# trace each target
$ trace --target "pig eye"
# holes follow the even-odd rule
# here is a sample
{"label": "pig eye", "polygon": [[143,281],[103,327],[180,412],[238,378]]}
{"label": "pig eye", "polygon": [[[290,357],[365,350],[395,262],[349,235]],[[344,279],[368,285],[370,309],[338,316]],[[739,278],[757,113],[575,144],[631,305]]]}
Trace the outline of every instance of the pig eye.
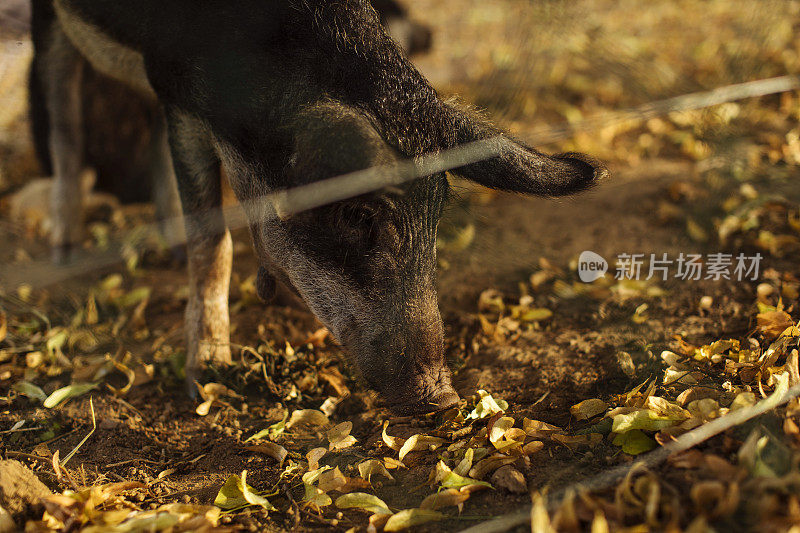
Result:
{"label": "pig eye", "polygon": [[387,249],[396,249],[399,245],[400,240],[397,226],[391,218],[391,211],[382,206],[367,204],[345,206],[339,213],[339,225],[343,238],[347,241],[351,242],[358,248],[365,248],[371,250],[376,248]]}

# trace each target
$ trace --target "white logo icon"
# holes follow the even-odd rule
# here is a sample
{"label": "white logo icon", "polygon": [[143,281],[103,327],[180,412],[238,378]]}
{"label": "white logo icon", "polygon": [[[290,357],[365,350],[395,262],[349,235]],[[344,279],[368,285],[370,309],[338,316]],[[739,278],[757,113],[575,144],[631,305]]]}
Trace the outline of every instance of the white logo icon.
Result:
{"label": "white logo icon", "polygon": [[579,279],[586,283],[590,283],[602,277],[608,270],[608,263],[603,257],[591,251],[584,251],[579,255],[578,268]]}

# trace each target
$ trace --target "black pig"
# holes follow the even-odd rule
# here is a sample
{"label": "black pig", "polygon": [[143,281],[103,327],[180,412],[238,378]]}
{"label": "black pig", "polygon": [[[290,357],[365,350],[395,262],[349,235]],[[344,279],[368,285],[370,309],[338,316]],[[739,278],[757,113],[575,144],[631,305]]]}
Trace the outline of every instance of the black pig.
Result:
{"label": "black pig", "polygon": [[546,155],[500,135],[489,124],[441,100],[388,35],[368,0],[134,0],[34,0],[34,17],[42,16],[35,61],[50,116],[50,146],[56,180],[54,203],[54,247],[63,259],[75,241],[77,230],[72,214],[81,208],[77,182],[82,150],[80,89],[83,57],[99,71],[121,80],[161,104],[186,222],[190,293],[186,316],[188,378],[194,379],[202,360],[230,362],[228,292],[231,264],[231,239],[220,211],[220,170],[223,166],[233,191],[246,210],[259,263],[259,287],[269,288],[273,276],[293,287],[345,348],[365,378],[397,413],[419,413],[445,408],[458,402],[443,355],[443,333],[434,285],[437,224],[449,192],[445,174],[426,176],[402,187],[353,198],[289,216],[273,217],[280,209],[254,201],[268,193],[489,138],[501,155],[456,169],[457,174],[492,188],[548,196],[564,195],[585,189],[607,174],[604,166],[581,154]]}

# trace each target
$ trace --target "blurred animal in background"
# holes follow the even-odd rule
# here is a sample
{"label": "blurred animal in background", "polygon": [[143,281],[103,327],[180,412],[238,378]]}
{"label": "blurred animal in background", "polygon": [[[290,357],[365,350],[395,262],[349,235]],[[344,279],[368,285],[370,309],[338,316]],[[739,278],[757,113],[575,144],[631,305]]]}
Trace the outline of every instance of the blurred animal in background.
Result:
{"label": "blurred animal in background", "polygon": [[[27,182],[22,188],[8,197],[9,219],[29,238],[44,238],[48,236],[52,228],[52,198],[54,182],[52,178],[37,178]],[[92,169],[86,168],[80,178],[82,195],[84,199],[83,208],[83,223],[96,221],[108,222],[120,215],[118,199],[113,195],[108,193],[95,191],[96,174]]]}
{"label": "blurred animal in background", "polygon": [[430,28],[410,17],[405,7],[396,0],[370,0],[379,15],[381,22],[387,29],[394,40],[411,56],[424,53],[430,49],[432,42],[432,32]]}

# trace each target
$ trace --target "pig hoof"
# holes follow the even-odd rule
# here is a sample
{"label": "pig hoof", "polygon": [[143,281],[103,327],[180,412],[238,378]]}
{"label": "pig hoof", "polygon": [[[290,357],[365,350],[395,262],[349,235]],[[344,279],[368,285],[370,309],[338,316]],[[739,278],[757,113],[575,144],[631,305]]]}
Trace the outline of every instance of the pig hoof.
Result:
{"label": "pig hoof", "polygon": [[230,346],[226,343],[215,343],[210,341],[205,346],[201,346],[198,357],[200,361],[217,364],[226,365],[231,365],[233,361]]}

